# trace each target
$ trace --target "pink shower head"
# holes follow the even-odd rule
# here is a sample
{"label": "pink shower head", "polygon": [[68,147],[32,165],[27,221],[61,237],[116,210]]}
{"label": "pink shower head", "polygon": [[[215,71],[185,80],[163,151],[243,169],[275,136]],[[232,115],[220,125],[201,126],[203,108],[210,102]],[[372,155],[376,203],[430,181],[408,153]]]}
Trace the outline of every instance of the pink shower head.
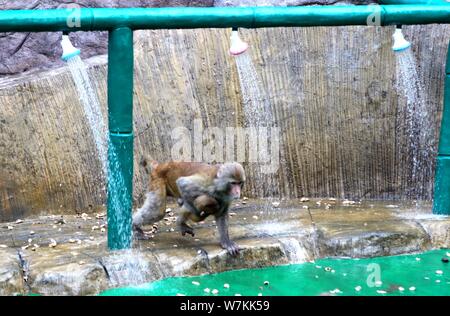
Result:
{"label": "pink shower head", "polygon": [[248,44],[241,40],[238,33],[237,29],[233,29],[231,37],[231,46],[229,51],[231,55],[237,56],[245,52],[248,48]]}

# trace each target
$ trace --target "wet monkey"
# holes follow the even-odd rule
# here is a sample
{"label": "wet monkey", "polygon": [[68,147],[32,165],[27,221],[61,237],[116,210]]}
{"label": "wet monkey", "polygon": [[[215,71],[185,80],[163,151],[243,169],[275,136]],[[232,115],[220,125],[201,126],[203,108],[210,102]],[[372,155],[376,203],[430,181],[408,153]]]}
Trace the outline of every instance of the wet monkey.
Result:
{"label": "wet monkey", "polygon": [[231,254],[236,255],[239,251],[239,247],[230,240],[228,233],[228,211],[232,201],[240,198],[241,190],[245,180],[245,173],[243,167],[238,163],[228,163],[213,165],[202,163],[183,162],[151,163],[151,170],[148,170],[147,161],[143,160],[142,164],[150,175],[149,191],[146,195],[146,199],[142,207],[137,210],[133,217],[133,230],[138,238],[146,238],[141,228],[142,226],[151,224],[162,219],[165,215],[167,196],[176,197],[181,208],[177,224],[183,236],[188,233],[194,236],[194,230],[186,223],[189,221],[198,222],[213,214],[215,218],[219,233],[221,246]]}

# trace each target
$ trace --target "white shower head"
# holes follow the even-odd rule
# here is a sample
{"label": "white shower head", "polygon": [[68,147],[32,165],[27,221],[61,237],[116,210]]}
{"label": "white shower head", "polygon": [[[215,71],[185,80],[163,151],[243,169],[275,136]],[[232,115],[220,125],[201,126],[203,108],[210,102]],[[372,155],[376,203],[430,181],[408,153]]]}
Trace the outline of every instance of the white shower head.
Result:
{"label": "white shower head", "polygon": [[66,61],[73,57],[78,55],[80,54],[80,50],[74,47],[70,41],[69,36],[67,35],[63,35],[62,38],[61,45],[63,49],[63,53],[61,57],[64,61]]}
{"label": "white shower head", "polygon": [[395,31],[393,36],[394,40],[394,44],[392,48],[396,52],[405,50],[411,46],[411,43],[409,42],[405,39],[401,28],[396,28],[396,31]]}

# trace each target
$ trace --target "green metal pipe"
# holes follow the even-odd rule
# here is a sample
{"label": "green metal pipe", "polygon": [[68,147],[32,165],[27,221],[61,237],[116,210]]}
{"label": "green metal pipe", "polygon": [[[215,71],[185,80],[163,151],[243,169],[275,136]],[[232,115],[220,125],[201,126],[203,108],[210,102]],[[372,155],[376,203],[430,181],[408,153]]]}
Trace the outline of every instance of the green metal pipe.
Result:
{"label": "green metal pipe", "polygon": [[440,136],[438,154],[445,156],[450,156],[450,73],[447,73],[445,80],[444,93],[443,112],[441,122]]}
{"label": "green metal pipe", "polygon": [[439,146],[436,168],[435,183],[433,205],[433,213],[436,214],[450,215],[450,42],[449,44],[446,68],[446,75],[444,91],[443,113],[442,115]]}
{"label": "green metal pipe", "polygon": [[379,0],[380,4],[393,5],[412,5],[419,4],[424,5],[422,4],[433,5],[446,4],[450,4],[447,0]]}
{"label": "green metal pipe", "polygon": [[367,25],[367,18],[374,14],[380,14],[379,25],[411,24],[450,23],[450,7],[446,5],[424,5],[395,5],[327,6],[273,7],[221,7],[199,8],[187,7],[163,8],[123,8],[117,9],[95,8],[43,10],[6,10],[0,11],[0,32],[80,31],[111,30],[121,27],[127,27],[133,29],[213,28],[219,28],[242,27],[246,28],[300,26],[298,27],[315,26]]}
{"label": "green metal pipe", "polygon": [[108,63],[108,105],[109,125],[108,170],[107,208],[108,226],[108,247],[113,250],[131,248],[132,191],[133,169],[133,55],[133,31],[126,27],[120,27],[109,32]]}

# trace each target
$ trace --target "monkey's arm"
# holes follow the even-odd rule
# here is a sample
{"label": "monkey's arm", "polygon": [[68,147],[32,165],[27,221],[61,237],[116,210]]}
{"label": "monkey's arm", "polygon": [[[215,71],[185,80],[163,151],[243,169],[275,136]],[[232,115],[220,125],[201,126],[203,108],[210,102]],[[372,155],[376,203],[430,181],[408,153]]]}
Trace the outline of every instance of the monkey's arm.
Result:
{"label": "monkey's arm", "polygon": [[222,247],[223,248],[227,250],[232,256],[236,256],[239,252],[239,247],[237,244],[230,240],[228,232],[228,211],[226,211],[221,214],[215,216],[220,238],[220,243]]}

